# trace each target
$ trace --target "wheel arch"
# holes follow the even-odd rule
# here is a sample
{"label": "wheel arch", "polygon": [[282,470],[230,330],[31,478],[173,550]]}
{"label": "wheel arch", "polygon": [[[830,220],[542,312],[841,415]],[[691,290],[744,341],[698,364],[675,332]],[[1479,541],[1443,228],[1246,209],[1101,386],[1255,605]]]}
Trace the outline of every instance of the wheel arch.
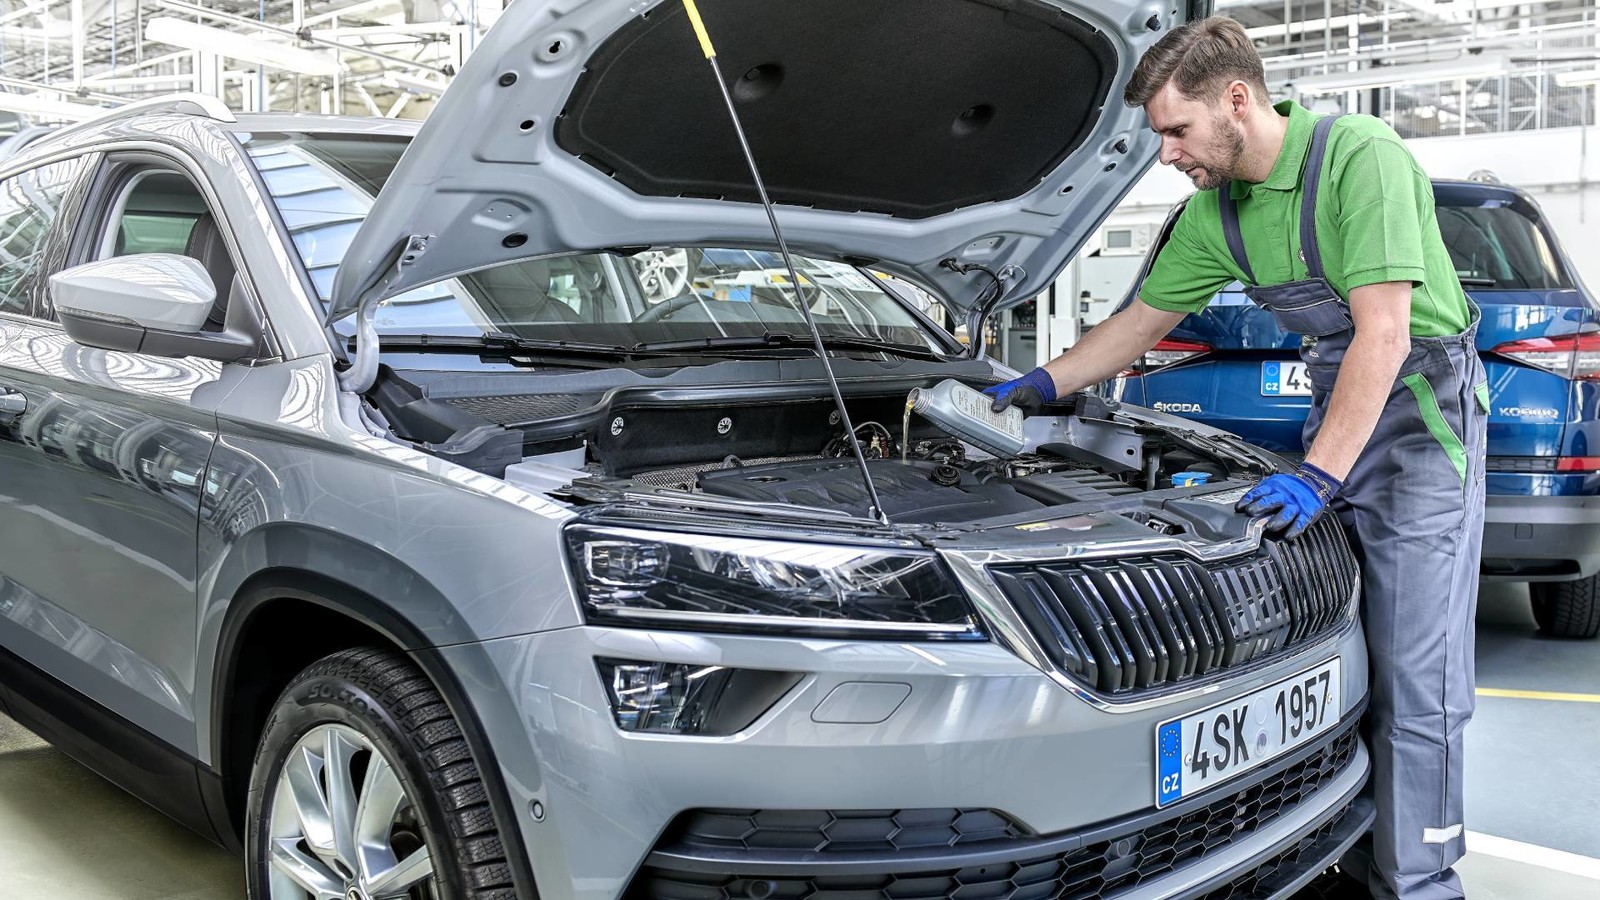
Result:
{"label": "wheel arch", "polygon": [[[201,657],[212,662],[210,674],[199,681],[210,694],[203,706],[209,719],[197,737],[207,745],[209,764],[201,763],[202,792],[217,832],[234,850],[241,850],[246,796],[256,748],[267,714],[287,683],[314,660],[352,646],[385,646],[405,653],[441,693],[460,725],[489,792],[497,826],[507,848],[518,896],[538,897],[519,824],[496,756],[487,740],[478,705],[469,698],[462,682],[432,647],[476,641],[443,597],[402,561],[341,535],[317,529],[295,528],[235,545],[231,558],[250,557],[263,564],[238,580],[219,609],[213,652]],[[408,615],[384,599],[390,590],[404,590]],[[431,612],[425,624],[414,620],[417,609]],[[336,555],[339,565],[318,569],[310,566],[330,564]]]}

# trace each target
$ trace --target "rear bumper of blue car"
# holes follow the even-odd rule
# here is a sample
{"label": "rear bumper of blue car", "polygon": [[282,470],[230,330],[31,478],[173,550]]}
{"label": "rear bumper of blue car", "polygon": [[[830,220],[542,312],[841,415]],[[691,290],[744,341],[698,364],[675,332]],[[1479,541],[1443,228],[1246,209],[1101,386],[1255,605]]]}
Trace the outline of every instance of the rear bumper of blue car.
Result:
{"label": "rear bumper of blue car", "polygon": [[1486,498],[1485,529],[1483,544],[1483,577],[1487,580],[1552,581],[1586,577],[1600,573],[1600,496],[1525,496],[1491,495]]}

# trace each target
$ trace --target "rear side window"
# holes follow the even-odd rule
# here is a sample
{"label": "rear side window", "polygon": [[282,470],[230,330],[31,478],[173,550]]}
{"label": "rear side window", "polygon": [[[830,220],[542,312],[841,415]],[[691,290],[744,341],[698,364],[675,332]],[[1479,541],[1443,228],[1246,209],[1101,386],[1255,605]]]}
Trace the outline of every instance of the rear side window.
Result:
{"label": "rear side window", "polygon": [[44,251],[51,231],[60,216],[62,201],[85,163],[75,158],[24,172],[0,182],[0,311],[26,315],[31,313],[32,297],[45,274],[42,264]]}
{"label": "rear side window", "polygon": [[1540,225],[1532,208],[1521,209],[1515,201],[1483,200],[1480,205],[1458,205],[1442,202],[1435,208],[1441,234],[1462,285],[1468,288],[1508,290],[1550,290],[1571,288],[1572,284],[1556,255],[1553,240]]}

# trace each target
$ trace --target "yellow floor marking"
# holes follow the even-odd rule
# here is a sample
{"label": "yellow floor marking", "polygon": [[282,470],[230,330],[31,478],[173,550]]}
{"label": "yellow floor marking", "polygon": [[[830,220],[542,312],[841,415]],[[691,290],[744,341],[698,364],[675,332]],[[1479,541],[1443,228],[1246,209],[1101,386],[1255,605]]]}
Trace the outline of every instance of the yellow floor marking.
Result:
{"label": "yellow floor marking", "polygon": [[1569,693],[1489,688],[1477,688],[1476,692],[1479,696],[1558,701],[1592,703],[1600,703],[1600,694]]}

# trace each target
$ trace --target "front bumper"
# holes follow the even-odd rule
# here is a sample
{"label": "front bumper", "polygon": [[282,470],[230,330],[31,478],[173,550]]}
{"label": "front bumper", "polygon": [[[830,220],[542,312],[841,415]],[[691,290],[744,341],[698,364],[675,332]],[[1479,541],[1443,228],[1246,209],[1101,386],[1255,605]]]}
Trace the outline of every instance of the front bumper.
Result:
{"label": "front bumper", "polygon": [[[835,844],[821,843],[822,850],[772,849],[786,834],[763,828],[763,811],[737,811],[686,814],[664,837],[628,890],[629,900],[740,900],[747,897],[814,898],[877,895],[903,900],[931,900],[971,894],[999,900],[1103,896],[1262,896],[1261,888],[1276,890],[1293,882],[1330,837],[1356,831],[1360,813],[1352,807],[1366,774],[1365,754],[1357,736],[1357,716],[1353,715],[1321,740],[1221,789],[1156,812],[1134,815],[1075,834],[1038,837],[1019,834],[936,848],[831,851]],[[866,818],[833,819],[822,826],[821,837],[841,827],[877,839]],[[1270,847],[1252,850],[1239,848],[1283,819],[1287,833]],[[802,844],[819,835],[792,830]],[[1312,799],[1336,801],[1329,807]]]}
{"label": "front bumper", "polygon": [[[1160,897],[1169,900],[1286,900],[1339,859],[1370,827],[1376,815],[1370,799],[1355,797],[1233,868],[1217,860],[1221,872],[1195,885],[1180,890],[1169,878],[1115,896],[1119,897]],[[1084,887],[1071,894],[1058,877],[1038,877],[1039,864],[1025,861],[943,870],[930,879],[950,886],[942,896],[970,895],[1006,899],[1100,896],[1083,894]],[[911,896],[917,879],[888,876],[824,876],[803,882],[804,895],[785,893],[785,889],[796,884],[794,879],[769,879],[764,882],[739,881],[713,889],[693,888],[679,896],[698,899],[717,896],[828,897],[848,892],[851,898]],[[647,872],[637,894],[645,897],[653,888]],[[986,881],[990,872],[1005,872],[1005,877]],[[740,889],[743,893],[730,895],[728,887]]]}
{"label": "front bumper", "polygon": [[1553,581],[1588,577],[1600,572],[1600,497],[1489,495],[1486,499],[1482,559],[1482,573],[1485,580]]}
{"label": "front bumper", "polygon": [[[440,650],[470,689],[513,802],[542,897],[584,900],[649,897],[647,869],[660,869],[670,853],[673,823],[690,810],[993,810],[1018,825],[1020,833],[1066,844],[1030,848],[1031,859],[1133,824],[1154,826],[1188,815],[1189,802],[1154,813],[1157,724],[1276,682],[1334,655],[1342,657],[1342,722],[1351,724],[1366,693],[1366,654],[1361,629],[1353,622],[1327,638],[1273,662],[1199,689],[1123,705],[1099,703],[1063,685],[996,644],[853,642],[674,633],[582,627]],[[706,738],[622,733],[615,725],[593,661],[596,656],[804,672],[803,680],[747,729],[729,737]],[[1357,741],[1349,764],[1283,813],[1168,871],[1141,876],[1122,897],[1202,896],[1297,847],[1296,861],[1334,856],[1336,842],[1366,826],[1344,812],[1367,775],[1368,757]],[[890,682],[910,687],[909,697],[886,719],[870,725],[817,722],[814,713],[835,687],[852,682]],[[1193,799],[1201,808],[1280,772],[1287,757]],[[701,860],[722,880],[749,872],[763,857],[743,852],[733,860]],[[508,700],[514,715],[491,708]],[[1299,863],[1282,862],[1279,869],[1299,872]],[[696,889],[697,900],[722,896]],[[916,860],[896,853],[896,866]]]}

